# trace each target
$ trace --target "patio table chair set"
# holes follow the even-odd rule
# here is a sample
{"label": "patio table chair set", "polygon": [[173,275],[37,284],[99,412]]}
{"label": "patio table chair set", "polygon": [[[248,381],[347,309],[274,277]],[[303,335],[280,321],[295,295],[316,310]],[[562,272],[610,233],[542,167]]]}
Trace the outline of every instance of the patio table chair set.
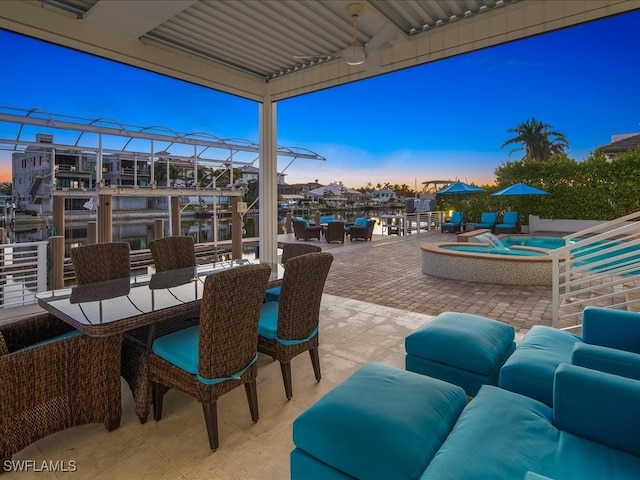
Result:
{"label": "patio table chair set", "polygon": [[[293,248],[287,252],[285,271],[278,300],[264,303],[271,267],[267,265],[245,265],[206,276],[202,301],[190,307],[188,314],[125,332],[102,337],[93,337],[82,334],[63,321],[48,313],[17,318],[0,325],[0,460],[5,461],[30,444],[53,433],[78,425],[103,422],[108,431],[119,427],[122,410],[120,375],[128,382],[135,400],[136,414],[144,424],[152,404],[156,421],[162,417],[163,396],[171,388],[180,389],[202,403],[211,450],[218,447],[216,399],[240,385],[245,385],[252,420],[257,421],[259,416],[255,383],[257,368],[255,361],[261,352],[280,362],[287,399],[292,397],[290,360],[297,355],[309,350],[316,379],[320,381],[320,368],[317,351],[319,310],[324,285],[333,257],[323,252],[303,253]],[[82,246],[72,249],[71,255],[77,284],[81,285],[130,277],[129,243],[113,242]],[[196,266],[192,237],[171,237],[150,242],[157,271]]]}

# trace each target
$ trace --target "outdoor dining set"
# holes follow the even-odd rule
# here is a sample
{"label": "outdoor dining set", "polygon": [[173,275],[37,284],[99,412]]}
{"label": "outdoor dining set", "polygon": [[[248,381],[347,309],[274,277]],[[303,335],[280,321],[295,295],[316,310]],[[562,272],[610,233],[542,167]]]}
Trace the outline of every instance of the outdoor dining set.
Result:
{"label": "outdoor dining set", "polygon": [[216,400],[232,389],[244,385],[252,421],[258,421],[259,414],[256,387],[258,355],[264,353],[280,363],[287,399],[292,398],[291,358],[309,351],[316,380],[321,378],[318,350],[318,325],[321,297],[333,257],[315,245],[301,244],[283,244],[282,263],[275,265],[240,259],[200,264],[196,262],[192,236],[158,238],[149,244],[154,263],[154,271],[138,276],[131,276],[129,244],[124,242],[90,244],[71,249],[75,286],[37,294],[43,312],[8,320],[0,325],[0,457],[4,461],[30,444],[53,433],[87,423],[103,423],[108,431],[118,428],[122,414],[121,376],[127,381],[134,399],[136,416],[144,424],[152,408],[155,420],[161,420],[164,394],[171,389],[177,389],[197,399],[202,404],[211,450],[219,446]]}

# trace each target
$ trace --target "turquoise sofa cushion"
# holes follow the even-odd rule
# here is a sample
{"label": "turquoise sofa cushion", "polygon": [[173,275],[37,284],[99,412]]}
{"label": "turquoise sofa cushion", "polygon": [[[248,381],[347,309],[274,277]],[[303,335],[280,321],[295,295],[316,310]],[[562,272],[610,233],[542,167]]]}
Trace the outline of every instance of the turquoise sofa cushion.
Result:
{"label": "turquoise sofa cushion", "polygon": [[582,337],[586,343],[598,345],[636,353],[640,353],[640,313],[603,307],[587,306],[583,311]]}
{"label": "turquoise sofa cushion", "polygon": [[[558,428],[579,436],[637,456],[640,464],[640,442],[637,437],[640,430],[640,416],[637,409],[640,404],[640,382],[635,380],[573,365],[563,364],[556,370],[554,390],[554,422]],[[636,473],[640,479],[640,468]]]}
{"label": "turquoise sofa cushion", "polygon": [[[557,407],[551,408],[533,399],[492,386],[483,386],[478,394],[463,411],[452,431],[423,474],[422,479],[455,480],[463,478],[468,480],[541,478],[560,479],[626,479],[637,478],[640,471],[640,457],[625,452],[561,429],[568,428],[567,424],[557,424]],[[587,417],[581,414],[574,419],[578,425],[592,424],[602,413],[603,403],[596,399],[601,395],[591,391],[585,398],[585,390],[579,393],[576,389],[576,395],[563,396],[563,414],[574,415],[582,410],[581,405],[585,405]],[[626,432],[633,431],[633,438],[621,436],[621,440],[637,446],[637,432],[640,427],[636,419]],[[632,401],[627,395],[623,411],[627,415],[637,408],[637,398]],[[600,427],[609,430],[614,437],[619,424],[607,426],[606,419]],[[558,370],[572,366],[563,364]],[[634,419],[640,418],[636,413],[632,413]],[[626,382],[634,381],[617,377]],[[616,383],[615,376],[609,375]],[[622,415],[613,414],[621,419]]]}
{"label": "turquoise sofa cushion", "polygon": [[295,448],[290,455],[290,476],[291,480],[354,480],[354,477],[346,474],[314,458],[299,448]]}
{"label": "turquoise sofa cushion", "polygon": [[528,471],[544,474],[539,468],[541,458],[554,454],[559,433],[552,423],[552,410],[548,406],[529,398],[491,386],[483,386],[478,394],[463,411],[449,436],[424,472],[423,479],[453,480],[466,479],[523,479]]}
{"label": "turquoise sofa cushion", "polygon": [[407,336],[405,340],[405,348],[407,353],[419,357],[426,358],[461,369],[485,375],[490,374],[503,357],[506,352],[514,347],[514,339],[515,335],[513,326],[477,315],[453,312],[443,312],[420,329]]}
{"label": "turquoise sofa cushion", "polygon": [[[418,478],[448,434],[466,403],[466,395],[461,388],[438,380],[377,363],[369,363],[361,368],[344,382],[333,389],[296,419],[293,426],[293,440],[298,449],[342,473],[356,478],[381,479]],[[303,471],[291,478],[306,478]]]}
{"label": "turquoise sofa cushion", "polygon": [[640,380],[640,354],[595,345],[577,343],[573,348],[571,364],[588,368],[590,369],[622,376],[630,379]]}
{"label": "turquoise sofa cushion", "polygon": [[553,406],[553,381],[556,369],[560,363],[571,363],[572,352],[575,343],[584,343],[579,336],[568,332],[545,326],[535,325],[526,335],[516,350],[505,363],[499,374],[499,386],[506,389],[538,400],[549,406]]}

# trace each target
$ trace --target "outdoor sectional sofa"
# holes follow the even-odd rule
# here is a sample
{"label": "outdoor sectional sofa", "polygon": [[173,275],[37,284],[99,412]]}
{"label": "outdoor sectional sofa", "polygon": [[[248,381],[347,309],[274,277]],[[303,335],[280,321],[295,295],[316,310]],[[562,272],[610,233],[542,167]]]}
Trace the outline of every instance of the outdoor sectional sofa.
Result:
{"label": "outdoor sectional sofa", "polygon": [[293,426],[293,439],[296,447],[291,454],[291,479],[298,479],[494,479],[580,479],[591,478],[628,479],[640,477],[640,443],[636,439],[640,428],[640,381],[564,363],[557,368],[554,379],[554,407],[522,395],[490,385],[483,386],[476,397],[468,403],[465,391],[460,387],[434,378],[376,363],[370,363],[363,367],[298,417]]}

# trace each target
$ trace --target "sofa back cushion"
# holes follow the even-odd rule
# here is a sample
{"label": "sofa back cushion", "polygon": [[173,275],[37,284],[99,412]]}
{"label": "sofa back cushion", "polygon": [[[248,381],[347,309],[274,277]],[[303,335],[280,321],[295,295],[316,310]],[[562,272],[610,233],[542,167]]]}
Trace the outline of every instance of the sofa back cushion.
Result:
{"label": "sofa back cushion", "polygon": [[640,414],[637,409],[640,404],[640,381],[568,364],[561,364],[556,371],[554,387],[554,422],[559,429],[640,457],[640,443],[638,436],[640,429]]}

